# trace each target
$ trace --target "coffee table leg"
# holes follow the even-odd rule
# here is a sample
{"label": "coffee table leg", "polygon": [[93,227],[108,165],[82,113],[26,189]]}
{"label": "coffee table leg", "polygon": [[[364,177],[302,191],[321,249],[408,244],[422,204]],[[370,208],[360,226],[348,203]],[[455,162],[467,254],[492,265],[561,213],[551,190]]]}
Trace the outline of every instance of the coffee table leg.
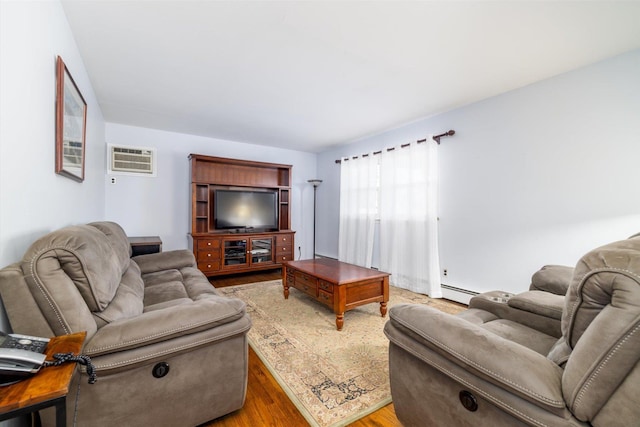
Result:
{"label": "coffee table leg", "polygon": [[336,322],[337,330],[340,331],[342,330],[344,323],[344,312],[340,313],[337,313],[336,316]]}
{"label": "coffee table leg", "polygon": [[380,309],[381,317],[385,317],[385,316],[387,312],[387,302],[381,302],[380,305]]}

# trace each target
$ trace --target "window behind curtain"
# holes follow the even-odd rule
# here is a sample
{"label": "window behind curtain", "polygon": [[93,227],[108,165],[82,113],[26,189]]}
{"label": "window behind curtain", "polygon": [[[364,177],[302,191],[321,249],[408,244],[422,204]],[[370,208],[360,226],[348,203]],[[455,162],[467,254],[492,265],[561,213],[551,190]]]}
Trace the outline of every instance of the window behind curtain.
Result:
{"label": "window behind curtain", "polygon": [[440,279],[437,224],[437,175],[437,146],[429,138],[426,142],[382,153],[380,168],[380,264],[382,270],[391,274],[390,281],[393,285],[428,295],[435,298],[442,297]]}
{"label": "window behind curtain", "polygon": [[345,262],[367,267],[371,267],[373,248],[375,222],[378,215],[379,193],[378,185],[379,179],[378,156],[370,155],[348,161],[343,160],[341,164],[340,209],[339,242],[339,260]]}
{"label": "window behind curtain", "polygon": [[371,268],[373,250],[375,222],[380,219],[380,269],[391,274],[390,284],[437,298],[442,296],[440,283],[437,224],[438,177],[437,148],[430,137],[423,143],[389,151],[385,150],[379,155],[371,155],[341,162],[341,192],[340,215],[339,257],[342,261]]}

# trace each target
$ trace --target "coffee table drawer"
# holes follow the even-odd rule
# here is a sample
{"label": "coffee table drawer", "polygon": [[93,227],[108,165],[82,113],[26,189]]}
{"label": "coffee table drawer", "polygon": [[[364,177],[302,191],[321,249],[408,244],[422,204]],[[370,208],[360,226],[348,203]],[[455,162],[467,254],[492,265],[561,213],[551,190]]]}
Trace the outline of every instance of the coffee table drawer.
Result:
{"label": "coffee table drawer", "polygon": [[322,280],[318,280],[318,286],[319,290],[324,291],[327,293],[332,294],[333,294],[333,284],[329,282]]}
{"label": "coffee table drawer", "polygon": [[326,292],[320,289],[318,295],[318,301],[327,305],[331,307],[333,307],[333,302],[334,295],[331,293]]}
{"label": "coffee table drawer", "polygon": [[294,272],[294,286],[298,289],[314,297],[318,296],[317,295],[317,279],[311,276],[298,272]]}
{"label": "coffee table drawer", "polygon": [[295,279],[294,278],[294,273],[289,270],[288,269],[286,276],[287,285],[290,286],[294,286]]}

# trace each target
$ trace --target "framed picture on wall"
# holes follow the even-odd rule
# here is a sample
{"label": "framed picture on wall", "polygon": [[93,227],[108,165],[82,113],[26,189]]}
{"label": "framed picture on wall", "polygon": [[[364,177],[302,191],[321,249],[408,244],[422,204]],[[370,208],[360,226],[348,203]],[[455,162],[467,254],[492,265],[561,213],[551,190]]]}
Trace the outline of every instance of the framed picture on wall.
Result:
{"label": "framed picture on wall", "polygon": [[84,179],[86,120],[87,105],[61,57],[58,55],[56,65],[57,86],[56,92],[56,173],[70,178],[82,183]]}

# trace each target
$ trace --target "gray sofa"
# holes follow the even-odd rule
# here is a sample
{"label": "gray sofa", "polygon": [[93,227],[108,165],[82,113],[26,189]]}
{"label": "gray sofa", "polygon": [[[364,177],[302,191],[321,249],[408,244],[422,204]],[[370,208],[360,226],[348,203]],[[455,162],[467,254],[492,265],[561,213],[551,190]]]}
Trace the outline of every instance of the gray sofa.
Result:
{"label": "gray sofa", "polygon": [[[540,270],[538,282],[547,284],[540,288],[535,276],[530,291],[520,295],[496,292],[478,296],[470,301],[470,309],[456,316],[446,314],[426,306],[405,304],[393,307],[384,330],[390,341],[389,358],[391,388],[396,414],[404,426],[640,426],[640,248],[640,235],[600,247],[583,256],[574,269],[555,267]],[[564,297],[549,291],[561,292],[570,274],[570,284]]]}
{"label": "gray sofa", "polygon": [[[68,425],[89,426],[123,425],[130,426],[195,426],[243,407],[246,392],[248,361],[247,333],[251,325],[243,301],[220,296],[197,267],[192,252],[185,250],[163,252],[130,258],[131,250],[126,234],[119,225],[111,222],[98,222],[85,225],[71,226],[49,233],[32,244],[21,261],[0,270],[0,292],[13,332],[47,337],[87,331],[83,353],[91,357],[97,371],[98,382],[88,385],[86,370],[82,368],[74,377],[67,402]],[[53,412],[43,411],[43,425],[53,423]],[[159,363],[166,363],[168,368],[153,370]]]}

